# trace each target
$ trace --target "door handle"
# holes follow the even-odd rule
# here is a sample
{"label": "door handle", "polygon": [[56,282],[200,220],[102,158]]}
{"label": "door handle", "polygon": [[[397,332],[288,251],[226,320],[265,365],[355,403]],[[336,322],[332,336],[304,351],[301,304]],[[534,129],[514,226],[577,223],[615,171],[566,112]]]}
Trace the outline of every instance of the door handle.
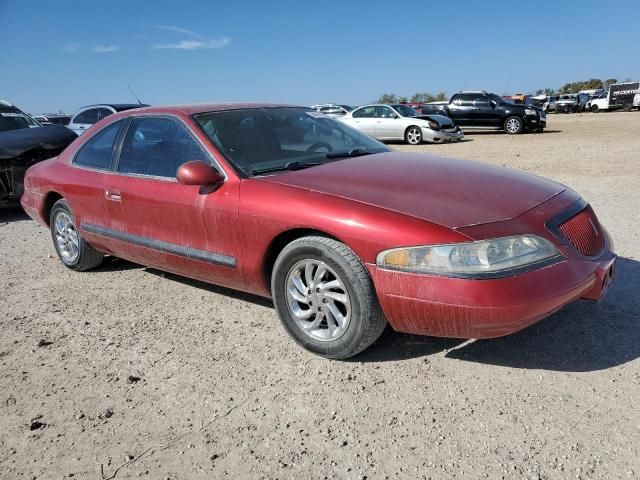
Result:
{"label": "door handle", "polygon": [[477,107],[472,108],[473,111],[480,111],[481,109]]}
{"label": "door handle", "polygon": [[121,201],[121,195],[119,191],[117,190],[108,189],[106,190],[105,191],[105,198],[108,200],[119,202]]}

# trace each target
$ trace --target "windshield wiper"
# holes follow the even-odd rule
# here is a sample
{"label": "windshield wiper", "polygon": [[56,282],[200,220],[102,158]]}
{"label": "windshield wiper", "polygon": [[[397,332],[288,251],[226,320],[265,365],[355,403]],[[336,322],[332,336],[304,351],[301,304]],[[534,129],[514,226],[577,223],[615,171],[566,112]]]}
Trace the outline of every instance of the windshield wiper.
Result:
{"label": "windshield wiper", "polygon": [[295,170],[299,170],[310,167],[315,166],[322,165],[322,162],[303,162],[293,161],[285,164],[267,168],[261,169],[252,170],[251,174],[255,175],[280,171]]}
{"label": "windshield wiper", "polygon": [[363,156],[375,153],[364,149],[358,148],[346,152],[328,153],[326,155],[327,158],[332,159]]}

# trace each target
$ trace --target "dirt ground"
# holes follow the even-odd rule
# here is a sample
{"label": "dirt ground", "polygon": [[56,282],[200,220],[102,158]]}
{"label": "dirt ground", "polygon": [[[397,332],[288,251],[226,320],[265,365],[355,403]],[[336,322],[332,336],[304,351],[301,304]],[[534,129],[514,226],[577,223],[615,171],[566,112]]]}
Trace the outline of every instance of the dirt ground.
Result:
{"label": "dirt ground", "polygon": [[589,200],[615,240],[619,260],[616,282],[602,303],[577,302],[531,328],[500,340],[466,341],[400,335],[388,330],[374,346],[351,361],[328,361],[304,352],[286,336],[269,301],[114,260],[91,273],[74,273],[64,268],[56,257],[48,233],[15,208],[0,214],[0,479],[120,478],[181,479],[210,478],[452,478],[603,479],[640,477],[640,243],[640,113],[551,115],[546,133],[513,136],[497,133],[468,134],[465,142],[454,145],[392,146],[400,150],[415,150],[494,163],[552,178],[570,186]]}

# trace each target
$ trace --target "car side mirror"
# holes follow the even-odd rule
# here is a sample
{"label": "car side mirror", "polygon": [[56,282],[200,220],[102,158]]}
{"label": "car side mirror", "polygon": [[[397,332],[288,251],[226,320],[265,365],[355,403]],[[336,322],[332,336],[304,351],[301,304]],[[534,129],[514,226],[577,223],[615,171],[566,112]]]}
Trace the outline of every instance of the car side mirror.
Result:
{"label": "car side mirror", "polygon": [[202,186],[219,184],[224,182],[225,178],[222,174],[208,163],[198,160],[189,161],[178,168],[176,176],[178,182],[184,185],[197,185]]}
{"label": "car side mirror", "polygon": [[490,101],[491,107],[492,108],[496,108],[497,104],[498,103],[493,100]]}
{"label": "car side mirror", "polygon": [[397,114],[393,114],[393,118],[396,119],[400,118],[399,117],[399,115]]}

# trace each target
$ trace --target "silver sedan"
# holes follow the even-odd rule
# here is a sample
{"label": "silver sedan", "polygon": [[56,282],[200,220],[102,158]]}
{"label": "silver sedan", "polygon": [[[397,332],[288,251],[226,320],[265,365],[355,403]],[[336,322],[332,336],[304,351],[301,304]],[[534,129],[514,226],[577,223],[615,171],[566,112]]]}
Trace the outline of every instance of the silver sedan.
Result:
{"label": "silver sedan", "polygon": [[440,115],[421,115],[414,109],[406,105],[383,105],[376,104],[363,106],[339,118],[343,122],[378,140],[403,140],[409,144],[416,145],[425,141],[437,143],[450,142],[456,142],[463,138],[464,134],[453,122],[450,118]]}

